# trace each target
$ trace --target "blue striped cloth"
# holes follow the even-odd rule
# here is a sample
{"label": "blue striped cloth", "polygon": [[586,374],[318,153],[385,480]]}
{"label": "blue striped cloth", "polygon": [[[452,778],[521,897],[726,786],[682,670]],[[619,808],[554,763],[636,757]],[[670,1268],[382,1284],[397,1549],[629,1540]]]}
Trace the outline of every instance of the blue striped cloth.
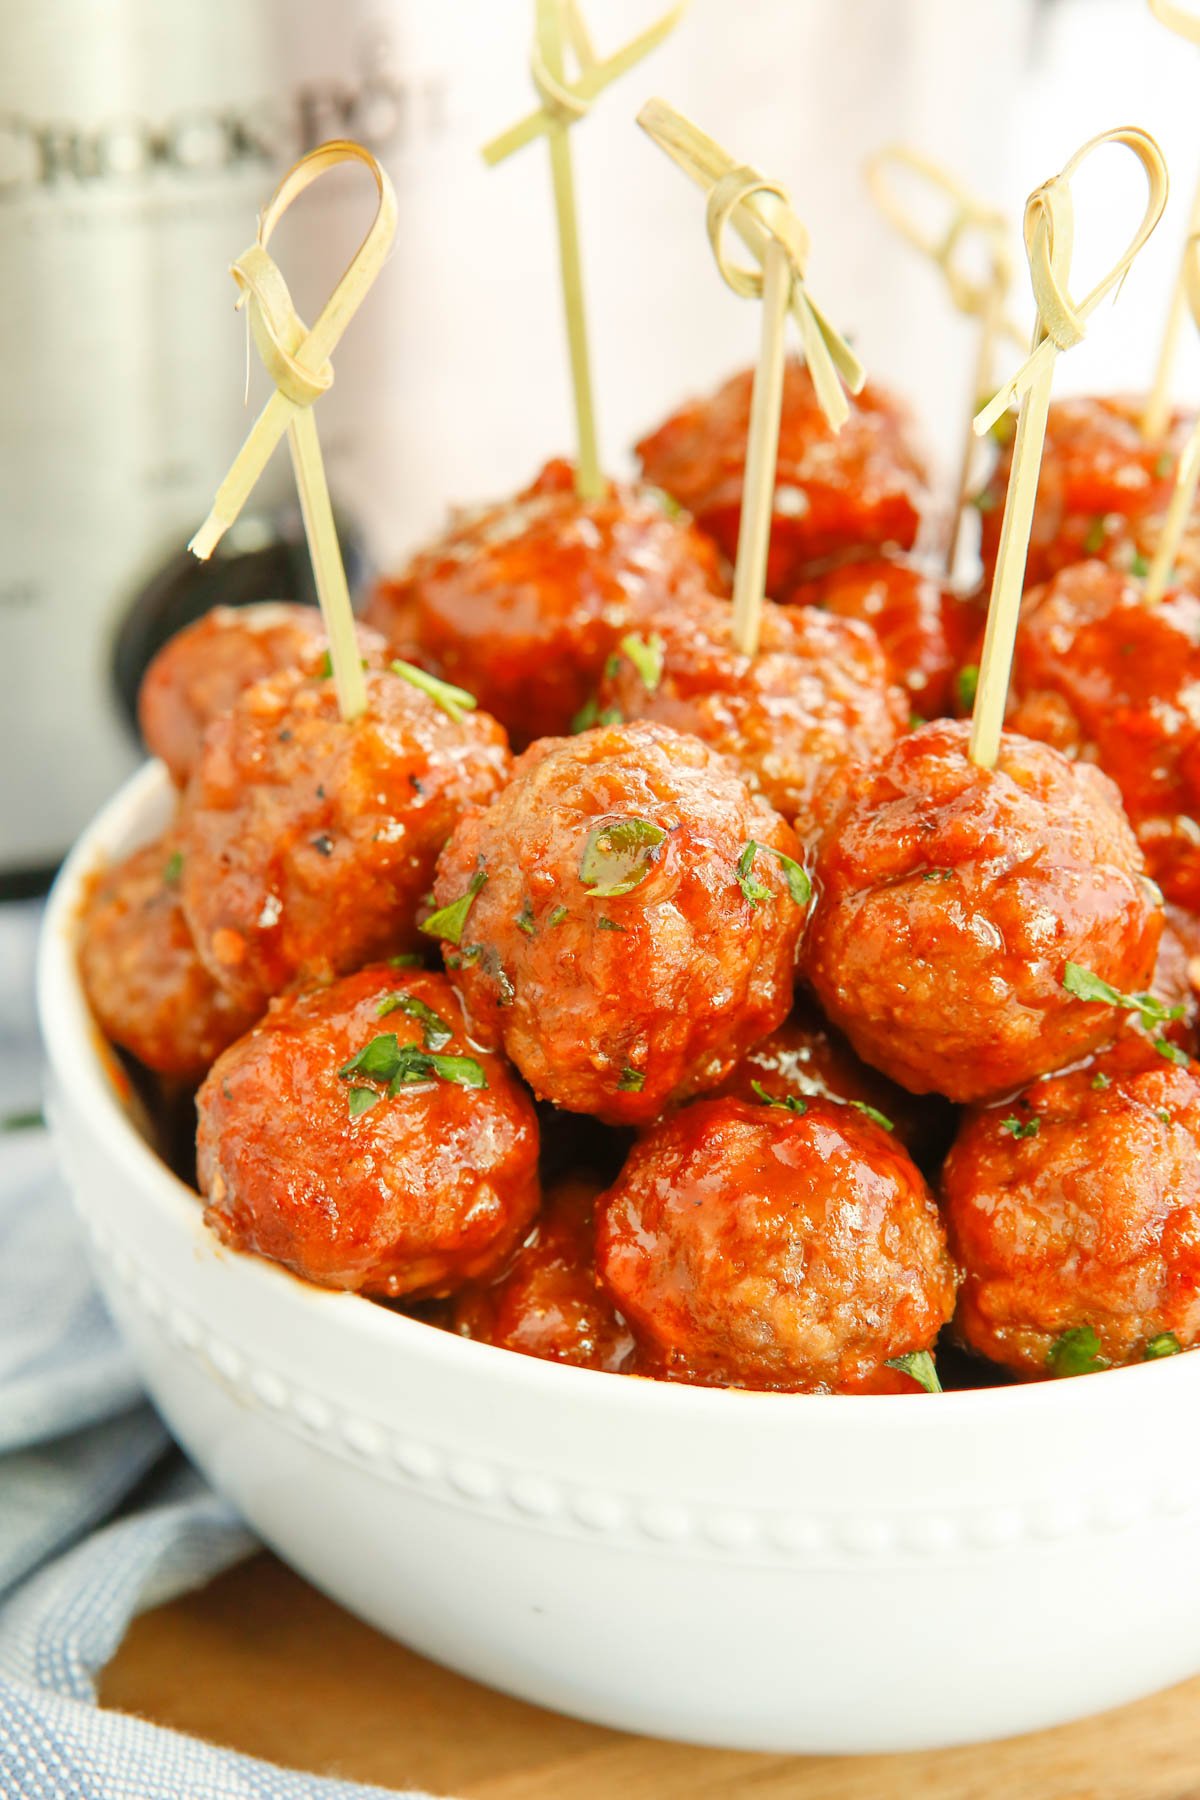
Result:
{"label": "blue striped cloth", "polygon": [[[96,1681],[134,1615],[197,1587],[254,1550],[255,1542],[234,1513],[187,1464],[142,1394],[137,1375],[90,1278],[73,1213],[45,1131],[25,1123],[0,1133],[0,1795],[5,1800],[355,1800],[384,1791],[285,1771],[96,1706]],[[12,908],[0,910],[0,1123],[28,1110],[36,1093],[38,1058],[26,991],[32,911]],[[17,932],[26,940],[23,955],[13,949]]]}

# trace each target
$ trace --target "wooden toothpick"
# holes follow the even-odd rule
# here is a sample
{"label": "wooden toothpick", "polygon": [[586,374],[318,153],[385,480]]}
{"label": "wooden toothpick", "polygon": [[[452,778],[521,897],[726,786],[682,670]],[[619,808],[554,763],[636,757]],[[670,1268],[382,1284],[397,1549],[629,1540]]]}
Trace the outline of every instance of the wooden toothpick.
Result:
{"label": "wooden toothpick", "polygon": [[[1187,248],[1200,230],[1200,183],[1198,181],[1193,197],[1184,254],[1173,290],[1152,387],[1148,395],[1141,422],[1143,437],[1154,443],[1165,436],[1171,415],[1171,378],[1188,307],[1187,282]],[[1200,15],[1174,0],[1148,0],[1150,11],[1157,20],[1193,44],[1200,45]]]}
{"label": "wooden toothpick", "polygon": [[[535,0],[535,44],[529,69],[542,106],[484,146],[483,157],[492,166],[543,134],[549,141],[564,310],[577,429],[576,490],[581,498],[597,498],[604,490],[596,430],[569,128],[585,115],[596,96],[662,42],[682,17],[690,0],[681,0],[614,54],[602,60],[595,55],[577,0]],[[566,69],[568,45],[578,66],[575,79],[568,82]]]}
{"label": "wooden toothpick", "polygon": [[[296,163],[284,177],[261,218],[256,242],[233,263],[231,271],[239,288],[238,307],[245,305],[256,346],[275,387],[218,491],[210,514],[188,546],[199,559],[207,560],[243,508],[281,437],[287,436],[342,717],[351,720],[365,710],[366,694],[352,611],[312,409],[313,404],[333,383],[333,369],[328,359],[385,261],[396,229],[396,201],[389,178],[372,154],[357,143],[337,140],[318,147]],[[378,196],[376,215],[358,251],[311,329],[298,317],[282,275],[266,249],[271,233],[294,200],[329,168],[356,160],[372,172]]]}
{"label": "wooden toothpick", "polygon": [[[868,159],[864,170],[868,187],[880,211],[906,240],[941,270],[956,310],[979,322],[971,413],[993,392],[997,343],[1003,334],[1022,344],[1025,338],[1006,310],[1013,273],[1009,223],[1005,216],[971,194],[943,165],[906,145],[887,146]],[[918,179],[950,203],[951,210],[945,228],[940,233],[925,229],[906,208],[891,179],[896,171]],[[968,419],[944,562],[948,576],[954,574],[964,510],[970,488],[976,441]],[[959,260],[974,239],[979,242],[987,262],[983,279],[974,279]]]}
{"label": "wooden toothpick", "polygon": [[[762,300],[760,351],[753,383],[733,595],[733,643],[743,654],[754,655],[758,648],[773,505],[785,358],[785,326],[789,309],[797,320],[817,399],[835,432],[850,415],[843,384],[854,393],[860,392],[866,376],[854,352],[814,304],[804,279],[810,241],[782,186],[737,160],[663,100],[647,102],[637,122],[708,195],[706,222],[713,253],[722,277],[736,294]],[[761,266],[749,267],[729,261],[723,237],[731,224]]]}
{"label": "wooden toothpick", "polygon": [[[969,756],[979,766],[993,768],[998,756],[1056,358],[1083,339],[1086,320],[1104,298],[1118,286],[1160,219],[1169,190],[1165,163],[1156,141],[1139,128],[1120,128],[1092,138],[1068,161],[1063,170],[1030,196],[1024,214],[1024,236],[1038,318],[1031,354],[1020,370],[976,417],[973,430],[982,436],[1016,398],[1021,401],[972,724]],[[1123,256],[1081,301],[1074,303],[1066,289],[1073,247],[1074,219],[1070,182],[1086,158],[1106,143],[1127,147],[1139,160],[1147,177],[1148,197],[1141,221]]]}
{"label": "wooden toothpick", "polygon": [[[1143,596],[1148,603],[1155,604],[1162,599],[1170,579],[1184,534],[1191,518],[1200,479],[1200,417],[1194,424],[1178,463],[1174,487],[1158,545],[1144,584]],[[1179,291],[1196,324],[1200,328],[1200,233],[1190,237],[1185,247]]]}

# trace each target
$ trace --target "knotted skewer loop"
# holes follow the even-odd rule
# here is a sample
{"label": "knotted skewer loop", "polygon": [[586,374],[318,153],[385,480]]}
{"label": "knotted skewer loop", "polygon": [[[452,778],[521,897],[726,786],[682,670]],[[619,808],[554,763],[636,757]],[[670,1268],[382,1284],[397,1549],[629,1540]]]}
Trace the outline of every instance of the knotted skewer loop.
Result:
{"label": "knotted skewer loop", "polygon": [[[287,435],[342,716],[349,720],[365,710],[366,696],[349,595],[311,405],[331,388],[334,377],[330,356],[386,260],[396,229],[396,201],[389,178],[371,153],[356,143],[336,139],[310,152],[287,173],[261,217],[256,242],[233,262],[231,272],[239,288],[238,307],[247,307],[251,334],[275,388],[217,493],[211,513],[188,547],[198,558],[207,559],[243,509],[279,440]],[[299,318],[282,274],[266,250],[270,236],[290,205],[327,170],[346,162],[361,162],[371,171],[377,190],[376,214],[356,254],[311,329]]]}
{"label": "knotted skewer loop", "polygon": [[[1142,434],[1148,441],[1154,442],[1164,437],[1169,423],[1171,378],[1188,307],[1186,262],[1187,245],[1174,286],[1154,378],[1142,417]],[[1200,45],[1200,12],[1179,4],[1174,0],[1148,0],[1150,13],[1162,24],[1193,44]],[[1200,182],[1193,195],[1187,243],[1200,231]]]}
{"label": "knotted skewer loop", "polygon": [[[1003,335],[1022,345],[1026,339],[1006,308],[1014,271],[1009,223],[1004,214],[980,201],[942,165],[909,146],[895,145],[883,148],[868,159],[864,171],[868,188],[880,212],[907,242],[936,265],[946,282],[952,304],[962,315],[979,322],[971,411],[992,391],[995,377],[994,363],[997,340]],[[976,442],[968,419],[947,539],[945,564],[948,575],[954,572],[966,499],[971,487]],[[927,229],[906,206],[892,179],[898,171],[916,179],[950,207],[944,230]],[[974,275],[964,259],[973,243],[983,251],[984,275]]]}
{"label": "knotted skewer loop", "polygon": [[[1198,416],[1179,460],[1174,487],[1158,545],[1144,584],[1144,599],[1155,605],[1165,593],[1184,533],[1191,518],[1200,479],[1200,418]],[[1185,246],[1181,275],[1181,289],[1195,324],[1200,328],[1200,231],[1190,236]]]}
{"label": "knotted skewer loop", "polygon": [[[536,31],[529,72],[541,104],[539,109],[485,145],[482,153],[487,164],[494,165],[542,134],[548,137],[557,225],[562,290],[577,431],[576,492],[583,499],[598,498],[604,490],[596,430],[569,130],[587,113],[596,95],[660,44],[682,17],[690,0],[681,0],[609,58],[597,58],[577,0],[535,0]],[[573,81],[567,79],[565,58],[569,46],[579,70]]]}
{"label": "knotted skewer loop", "polygon": [[[980,766],[993,767],[998,754],[1057,354],[1081,341],[1088,316],[1120,283],[1161,217],[1168,191],[1166,165],[1156,141],[1139,128],[1122,128],[1096,136],[1075,153],[1060,173],[1030,195],[1025,211],[1024,235],[1038,317],[1030,358],[974,420],[974,430],[981,435],[1018,396],[1021,402],[972,725],[970,756]],[[1109,143],[1125,146],[1139,159],[1147,178],[1148,196],[1142,219],[1122,257],[1080,302],[1073,301],[1068,288],[1075,222],[1069,183],[1089,154]]]}

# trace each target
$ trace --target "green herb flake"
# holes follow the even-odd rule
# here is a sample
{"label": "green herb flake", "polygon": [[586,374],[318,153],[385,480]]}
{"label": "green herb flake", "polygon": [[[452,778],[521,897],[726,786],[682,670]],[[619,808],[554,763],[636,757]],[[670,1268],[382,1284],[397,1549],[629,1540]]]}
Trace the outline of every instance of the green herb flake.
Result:
{"label": "green herb flake", "polygon": [[1142,579],[1149,575],[1150,564],[1147,558],[1139,552],[1135,552],[1130,562],[1130,572],[1135,578]]}
{"label": "green herb flake", "polygon": [[317,669],[317,676],[322,679],[331,679],[333,675],[333,666],[331,653],[327,648]]}
{"label": "green herb flake", "polygon": [[579,867],[580,878],[595,898],[618,897],[631,892],[646,879],[658,858],[668,835],[664,829],[641,817],[632,816],[608,821],[594,827],[587,837]]}
{"label": "green herb flake", "polygon": [[996,510],[998,503],[997,497],[989,489],[984,489],[974,496],[970,503],[974,506],[981,515],[988,514]]}
{"label": "green herb flake", "polygon": [[1160,1122],[1166,1125],[1171,1125],[1171,1113],[1165,1108],[1157,1108],[1156,1115]]}
{"label": "green herb flake", "polygon": [[648,639],[636,633],[629,633],[619,641],[619,649],[633,665],[648,693],[654,693],[661,682],[664,666],[665,642],[658,633],[652,633]]}
{"label": "green herb flake", "polygon": [[413,664],[397,659],[390,664],[391,672],[425,693],[434,703],[456,723],[462,723],[466,713],[476,709],[477,701],[469,691],[438,679]]}
{"label": "green herb flake", "polygon": [[1082,543],[1082,548],[1087,555],[1097,555],[1102,551],[1105,545],[1107,534],[1106,520],[1104,516],[1098,516],[1092,520]]}
{"label": "green herb flake", "polygon": [[377,1089],[364,1086],[355,1086],[350,1089],[348,1097],[348,1105],[350,1116],[355,1119],[378,1103],[382,1096]]}
{"label": "green herb flake", "polygon": [[1186,1052],[1169,1040],[1160,1035],[1155,1037],[1151,1040],[1154,1048],[1162,1057],[1174,1065],[1185,1067],[1189,1065],[1190,1060]]}
{"label": "green herb flake", "polygon": [[849,1103],[873,1122],[889,1133],[894,1132],[894,1123],[880,1111],[867,1103],[857,1100],[853,1100]]}
{"label": "green herb flake", "polygon": [[387,958],[388,966],[395,968],[421,968],[424,964],[424,957],[419,953],[402,953]]}
{"label": "green herb flake", "polygon": [[422,1025],[424,1046],[427,1050],[440,1051],[452,1040],[453,1032],[450,1026],[422,1000],[407,993],[394,993],[381,1000],[376,1008],[376,1016],[382,1017],[398,1009]]}
{"label": "green herb flake", "polygon": [[486,871],[478,870],[471,878],[467,892],[454,901],[430,915],[420,926],[420,930],[425,934],[456,945],[461,944],[462,934],[472,905],[488,879]]}
{"label": "green herb flake", "polygon": [[401,1048],[396,1033],[379,1034],[372,1039],[346,1064],[341,1067],[338,1072],[341,1079],[348,1079],[357,1074],[384,1082],[390,1081],[400,1058]]}
{"label": "green herb flake", "polygon": [[928,1393],[942,1393],[942,1389],[932,1354],[928,1351],[918,1351],[887,1359],[885,1365],[908,1375]]}
{"label": "green herb flake", "polygon": [[760,1102],[772,1108],[783,1109],[801,1115],[807,1111],[807,1102],[803,1097],[790,1094],[780,1097],[773,1095],[766,1090],[761,1083],[756,1080],[751,1082],[752,1091]]}
{"label": "green herb flake", "polygon": [[950,882],[953,878],[953,871],[948,868],[934,868],[923,872],[922,880],[926,882]]}
{"label": "green herb flake", "polygon": [[613,706],[600,710],[597,699],[593,694],[574,716],[570,725],[570,734],[578,735],[596,726],[608,726],[623,723],[623,715],[619,707]]}
{"label": "green herb flake", "polygon": [[516,917],[515,922],[518,929],[526,935],[531,937],[536,935],[537,928],[535,918],[530,900],[526,898],[520,911]]}
{"label": "green herb flake", "polygon": [[1122,993],[1094,973],[1069,960],[1064,966],[1062,986],[1075,997],[1088,1002],[1110,1005],[1124,1011],[1137,1014],[1143,1027],[1172,1023],[1180,1018],[1184,1010],[1183,1002],[1170,1009],[1149,993],[1130,995]]}
{"label": "green herb flake", "polygon": [[1182,1346],[1177,1336],[1172,1332],[1167,1331],[1156,1335],[1147,1342],[1144,1351],[1144,1360],[1156,1360],[1181,1353]]}
{"label": "green herb flake", "polygon": [[181,850],[176,849],[168,859],[164,866],[162,877],[164,884],[171,887],[177,886],[181,878],[184,865],[184,858]]}
{"label": "green herb flake", "polygon": [[1008,1131],[1011,1136],[1017,1140],[1033,1138],[1037,1136],[1040,1129],[1040,1119],[1036,1114],[1024,1121],[1015,1115],[1010,1115],[1001,1121],[1001,1129]]}
{"label": "green herb flake", "polygon": [[736,866],[736,877],[743,894],[751,908],[756,908],[759,902],[772,898],[772,890],[753,875],[752,867],[756,854],[761,847],[755,840],[750,840],[743,849]]}
{"label": "green herb flake", "polygon": [[1167,478],[1173,474],[1175,469],[1175,460],[1173,454],[1169,452],[1162,452],[1156,460],[1153,471],[1156,478],[1162,480]]}
{"label": "green herb flake", "polygon": [[791,899],[800,907],[808,907],[812,896],[812,885],[809,875],[799,863],[781,851],[772,851],[783,870]]}
{"label": "green herb flake", "polygon": [[618,1082],[618,1090],[624,1092],[641,1092],[644,1087],[645,1079],[645,1073],[627,1065],[623,1069]]}
{"label": "green herb flake", "polygon": [[400,1063],[388,1084],[388,1095],[393,1098],[404,1086],[432,1079],[471,1089],[484,1089],[488,1085],[484,1069],[476,1059],[468,1056],[449,1056],[423,1052],[413,1045],[405,1045],[403,1049]]}
{"label": "green herb flake", "polygon": [[958,673],[956,686],[960,708],[964,713],[968,713],[974,708],[979,676],[979,669],[977,665],[972,664],[963,667]]}
{"label": "green herb flake", "polygon": [[623,932],[627,930],[626,926],[619,923],[606,915],[601,915],[597,921],[597,929],[602,931]]}
{"label": "green herb flake", "polygon": [[1046,1364],[1056,1378],[1088,1374],[1109,1368],[1112,1364],[1101,1354],[1099,1339],[1093,1327],[1086,1325],[1065,1331],[1057,1338],[1047,1353]]}
{"label": "green herb flake", "polygon": [[547,918],[547,926],[551,928],[556,927],[568,917],[568,907],[560,904],[553,909]]}
{"label": "green herb flake", "polygon": [[1104,1091],[1111,1087],[1112,1083],[1112,1078],[1106,1073],[1102,1071],[1094,1075],[1090,1084],[1093,1090]]}
{"label": "green herb flake", "polygon": [[684,508],[669,494],[661,488],[648,484],[643,491],[649,496],[669,518],[676,519],[684,515]]}

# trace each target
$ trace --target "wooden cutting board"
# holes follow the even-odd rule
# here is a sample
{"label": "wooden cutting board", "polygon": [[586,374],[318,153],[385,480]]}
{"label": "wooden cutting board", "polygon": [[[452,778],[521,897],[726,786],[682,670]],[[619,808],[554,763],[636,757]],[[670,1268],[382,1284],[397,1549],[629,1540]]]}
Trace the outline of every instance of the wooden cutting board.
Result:
{"label": "wooden cutting board", "polygon": [[378,1635],[327,1600],[269,1556],[260,1555],[198,1593],[138,1619],[102,1684],[101,1703],[290,1767],[472,1800],[963,1800],[1200,1800],[1200,1679],[1090,1722],[999,1744],[933,1753],[865,1758],[795,1758],[704,1750],[633,1737],[580,1723],[487,1691]]}

